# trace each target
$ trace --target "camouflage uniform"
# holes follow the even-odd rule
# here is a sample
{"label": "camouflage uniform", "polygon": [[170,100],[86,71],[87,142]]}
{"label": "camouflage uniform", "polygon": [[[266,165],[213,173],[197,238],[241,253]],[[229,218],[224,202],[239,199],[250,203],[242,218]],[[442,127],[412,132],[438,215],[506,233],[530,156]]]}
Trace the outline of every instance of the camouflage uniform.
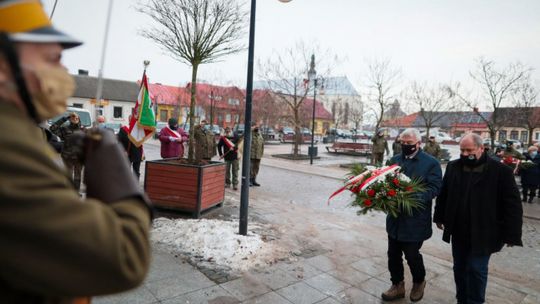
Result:
{"label": "camouflage uniform", "polygon": [[425,145],[423,151],[439,160],[440,157],[441,149],[439,144],[436,142],[432,141],[428,141]]}
{"label": "camouflage uniform", "polygon": [[62,158],[76,189],[80,190],[82,165],[77,158],[77,146],[76,148],[71,140],[70,142],[70,137],[76,132],[81,132],[86,129],[79,123],[74,125],[71,121],[68,125],[62,125],[70,119],[67,117],[63,117],[50,126],[50,130],[62,139],[63,143],[61,154]]}
{"label": "camouflage uniform", "polygon": [[388,144],[384,136],[379,136],[377,135],[372,138],[373,145],[372,150],[372,163],[375,164],[382,164],[384,159],[384,156],[385,150],[388,155],[389,151]]}
{"label": "camouflage uniform", "polygon": [[209,161],[212,157],[216,155],[216,147],[215,138],[213,132],[204,128],[199,125],[197,125],[194,130],[195,150],[195,156],[197,160],[205,160]]}
{"label": "camouflage uniform", "polygon": [[258,185],[256,181],[257,176],[259,171],[260,163],[264,153],[264,140],[260,132],[252,132],[252,138],[250,154],[251,167],[250,173],[250,177],[252,184]]}

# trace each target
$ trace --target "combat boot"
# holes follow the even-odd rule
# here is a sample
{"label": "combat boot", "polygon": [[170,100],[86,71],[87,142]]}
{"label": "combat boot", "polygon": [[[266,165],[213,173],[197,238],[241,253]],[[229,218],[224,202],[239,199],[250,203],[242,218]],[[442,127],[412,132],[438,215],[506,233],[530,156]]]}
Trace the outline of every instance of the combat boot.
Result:
{"label": "combat boot", "polygon": [[383,292],[381,296],[383,300],[387,301],[391,301],[403,298],[405,297],[405,288],[404,281],[402,281],[397,284],[393,284],[387,291]]}
{"label": "combat boot", "polygon": [[412,302],[416,302],[421,300],[423,298],[425,285],[426,285],[426,281],[424,280],[423,282],[419,283],[413,283],[413,286],[410,293],[410,299]]}
{"label": "combat boot", "polygon": [[255,177],[252,182],[253,185],[256,186],[260,186],[260,184],[256,182],[256,181]]}

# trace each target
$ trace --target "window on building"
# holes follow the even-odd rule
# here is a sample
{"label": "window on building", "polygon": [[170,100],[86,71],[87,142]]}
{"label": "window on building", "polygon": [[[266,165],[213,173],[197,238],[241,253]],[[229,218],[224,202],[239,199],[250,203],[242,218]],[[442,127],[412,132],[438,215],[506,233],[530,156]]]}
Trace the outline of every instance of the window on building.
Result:
{"label": "window on building", "polygon": [[230,105],[239,105],[240,103],[241,102],[237,99],[233,98],[229,98],[228,103]]}
{"label": "window on building", "polygon": [[225,118],[225,122],[230,123],[231,121],[231,114],[226,114]]}
{"label": "window on building", "polygon": [[535,140],[538,141],[540,140],[540,132],[536,132],[535,135]]}
{"label": "window on building", "polygon": [[520,141],[523,143],[529,142],[528,141],[528,131],[521,131]]}
{"label": "window on building", "polygon": [[77,108],[81,108],[82,109],[83,108],[83,104],[79,103],[75,103],[71,105],[73,106],[71,107]]}
{"label": "window on building", "polygon": [[218,126],[219,125],[223,125],[223,116],[222,114],[218,114],[217,119]]}
{"label": "window on building", "polygon": [[502,130],[500,131],[499,132],[499,139],[498,139],[501,143],[505,141],[507,136],[507,134],[506,130]]}
{"label": "window on building", "polygon": [[123,118],[123,108],[120,106],[114,106],[113,109],[113,118]]}
{"label": "window on building", "polygon": [[163,122],[169,121],[168,120],[168,111],[163,109],[161,111],[160,109],[159,116],[159,120]]}
{"label": "window on building", "polygon": [[102,106],[96,106],[96,114],[100,116],[103,116],[104,114],[104,107]]}
{"label": "window on building", "polygon": [[237,113],[235,116],[234,114],[234,119],[235,123],[239,123],[240,121],[239,120],[239,116]]}
{"label": "window on building", "polygon": [[514,130],[510,132],[510,139],[514,140],[518,140],[519,134],[519,132],[515,130]]}

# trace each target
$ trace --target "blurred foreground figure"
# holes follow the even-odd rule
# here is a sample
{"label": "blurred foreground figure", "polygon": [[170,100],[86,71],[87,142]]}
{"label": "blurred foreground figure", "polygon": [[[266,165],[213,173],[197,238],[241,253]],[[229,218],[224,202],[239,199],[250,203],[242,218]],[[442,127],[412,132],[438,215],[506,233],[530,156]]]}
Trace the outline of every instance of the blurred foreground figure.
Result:
{"label": "blurred foreground figure", "polygon": [[86,198],[82,200],[70,180],[60,157],[46,142],[37,124],[65,112],[67,98],[73,93],[74,81],[60,62],[63,49],[78,46],[79,42],[55,30],[43,10],[39,1],[0,1],[0,130],[0,227],[0,237],[2,245],[0,252],[0,303],[89,303],[89,296],[120,292],[134,287],[142,282],[148,269],[150,252],[148,236],[151,217],[149,205],[131,172],[122,150],[111,132],[96,130],[74,134],[69,139],[85,168]]}

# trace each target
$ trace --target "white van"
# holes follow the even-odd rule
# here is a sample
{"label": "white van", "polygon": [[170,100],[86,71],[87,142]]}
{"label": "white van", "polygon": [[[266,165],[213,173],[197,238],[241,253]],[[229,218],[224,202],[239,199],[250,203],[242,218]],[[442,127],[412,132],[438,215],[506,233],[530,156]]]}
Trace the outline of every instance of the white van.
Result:
{"label": "white van", "polygon": [[[68,116],[69,113],[73,112],[78,114],[80,118],[80,121],[81,125],[87,128],[92,127],[93,122],[89,111],[85,109],[73,107],[68,107],[65,113],[64,113],[53,118],[49,120],[48,119],[48,124],[51,125],[58,120],[63,117]],[[69,123],[69,120],[64,123],[67,124]]]}

